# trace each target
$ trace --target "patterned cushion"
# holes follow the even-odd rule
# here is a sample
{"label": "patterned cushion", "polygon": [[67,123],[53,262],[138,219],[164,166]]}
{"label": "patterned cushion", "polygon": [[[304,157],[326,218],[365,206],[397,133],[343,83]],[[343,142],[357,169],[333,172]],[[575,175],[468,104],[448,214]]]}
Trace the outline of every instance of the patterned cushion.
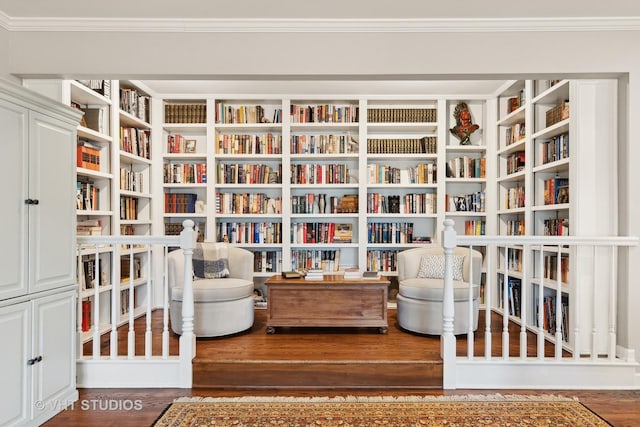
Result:
{"label": "patterned cushion", "polygon": [[205,243],[199,243],[194,247],[193,256],[193,266],[194,276],[201,278],[224,278],[229,277],[230,273],[229,269],[228,252],[228,248],[226,244]]}
{"label": "patterned cushion", "polygon": [[[423,255],[421,258],[420,265],[417,277],[420,278],[428,278],[443,279],[444,277],[445,263],[444,255]],[[452,255],[452,266],[453,280],[463,281],[463,271],[464,255]]]}

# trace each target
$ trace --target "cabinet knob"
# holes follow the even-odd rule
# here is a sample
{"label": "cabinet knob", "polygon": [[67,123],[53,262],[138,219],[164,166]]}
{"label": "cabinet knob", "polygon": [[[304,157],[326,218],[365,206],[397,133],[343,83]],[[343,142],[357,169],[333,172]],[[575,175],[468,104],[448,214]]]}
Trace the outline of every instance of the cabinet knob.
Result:
{"label": "cabinet knob", "polygon": [[25,203],[29,205],[37,205],[39,204],[39,200],[35,199],[30,199],[30,198],[25,200]]}
{"label": "cabinet knob", "polygon": [[32,359],[30,359],[27,361],[27,365],[32,366],[30,365],[34,365],[34,364],[42,361],[42,356],[39,356]]}

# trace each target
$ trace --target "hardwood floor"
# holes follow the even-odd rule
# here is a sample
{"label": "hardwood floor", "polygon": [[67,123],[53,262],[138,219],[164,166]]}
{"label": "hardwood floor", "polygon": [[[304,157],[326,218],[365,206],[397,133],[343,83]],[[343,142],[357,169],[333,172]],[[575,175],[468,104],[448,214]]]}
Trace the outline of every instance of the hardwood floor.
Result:
{"label": "hardwood floor", "polygon": [[[80,389],[80,399],[74,406],[50,420],[45,426],[149,426],[175,398],[183,396],[240,396],[244,395],[303,396],[380,395],[447,395],[470,394],[553,394],[576,398],[615,426],[640,426],[640,390],[446,390],[441,390],[441,370],[431,369],[427,375],[434,379],[434,384],[415,384],[404,387],[393,382],[393,368],[387,380],[382,369],[391,361],[401,362],[413,369],[415,362],[434,367],[440,366],[439,355],[439,339],[403,332],[397,327],[395,310],[389,310],[389,334],[379,335],[375,329],[305,328],[287,328],[277,331],[275,335],[266,335],[266,312],[257,309],[254,327],[247,332],[224,338],[198,340],[197,355],[194,365],[194,383],[198,382],[198,376],[206,376],[210,370],[225,370],[230,374],[221,376],[228,383],[220,382],[214,387],[203,385],[189,389]],[[347,362],[350,370],[359,365],[367,366],[354,380],[365,381],[356,387],[338,381],[344,373],[328,375],[321,368],[306,376],[296,372],[305,367],[291,361],[330,366]],[[501,317],[492,320],[493,354],[501,354]],[[510,354],[516,355],[519,347],[517,325],[510,325],[511,337]],[[152,326],[155,336],[162,330],[161,313],[154,313]],[[484,347],[483,332],[473,339],[477,355]],[[529,352],[535,355],[535,341],[532,336],[528,341]],[[137,319],[136,324],[137,331],[144,331],[144,319]],[[466,351],[466,339],[458,339],[459,351]],[[177,336],[172,336],[171,352],[177,352]],[[137,343],[135,352],[140,353],[144,350],[141,343]],[[484,320],[481,311],[480,332],[484,331]],[[248,366],[255,367],[249,372],[237,371]],[[154,352],[159,351],[160,345],[158,340],[154,345]],[[126,343],[121,339],[121,352],[126,348]],[[548,345],[545,350],[552,354],[553,348]],[[103,353],[109,349],[103,341]],[[272,371],[268,363],[279,367]],[[337,387],[332,386],[332,382],[338,383]]]}

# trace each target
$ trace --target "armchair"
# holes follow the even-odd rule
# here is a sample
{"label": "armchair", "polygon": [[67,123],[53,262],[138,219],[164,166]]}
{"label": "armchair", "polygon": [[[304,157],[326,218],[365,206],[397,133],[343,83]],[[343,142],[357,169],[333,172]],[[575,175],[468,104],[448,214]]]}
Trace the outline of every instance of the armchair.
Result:
{"label": "armchair", "polygon": [[[243,331],[250,328],[254,321],[254,301],[253,264],[254,256],[252,252],[244,249],[235,247],[226,243],[201,243],[205,249],[224,249],[227,255],[228,263],[228,277],[218,278],[202,278],[194,277],[193,285],[194,303],[194,334],[198,337],[211,337],[227,335]],[[184,274],[184,251],[180,249],[168,253],[168,282],[170,290],[170,310],[171,328],[177,334],[182,334],[182,305]]]}
{"label": "armchair", "polygon": [[[397,299],[397,315],[399,327],[409,331],[431,335],[438,335],[442,334],[444,285],[443,274],[443,263],[444,249],[439,246],[431,246],[423,248],[416,248],[403,251],[398,254],[398,271],[399,291]],[[456,247],[453,252],[454,258],[454,334],[461,334],[467,332],[471,323],[473,330],[477,330],[479,306],[478,298],[481,273],[482,256],[480,252],[473,250],[471,263],[468,248]],[[472,291],[473,317],[469,320],[468,300],[468,289],[471,264],[473,266]]]}

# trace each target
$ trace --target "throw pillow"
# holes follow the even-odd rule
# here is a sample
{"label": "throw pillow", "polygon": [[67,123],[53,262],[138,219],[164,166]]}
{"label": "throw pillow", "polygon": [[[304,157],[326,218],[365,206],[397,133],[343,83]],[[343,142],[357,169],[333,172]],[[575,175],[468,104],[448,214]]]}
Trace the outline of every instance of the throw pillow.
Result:
{"label": "throw pillow", "polygon": [[[444,255],[423,255],[420,262],[420,266],[417,277],[420,278],[430,278],[443,279],[444,277],[445,263]],[[452,266],[453,280],[462,281],[463,279],[463,271],[464,255],[452,255]]]}
{"label": "throw pillow", "polygon": [[224,278],[230,276],[228,257],[228,250],[227,245],[210,243],[199,243],[194,247],[193,256],[193,265],[194,275],[199,278]]}

